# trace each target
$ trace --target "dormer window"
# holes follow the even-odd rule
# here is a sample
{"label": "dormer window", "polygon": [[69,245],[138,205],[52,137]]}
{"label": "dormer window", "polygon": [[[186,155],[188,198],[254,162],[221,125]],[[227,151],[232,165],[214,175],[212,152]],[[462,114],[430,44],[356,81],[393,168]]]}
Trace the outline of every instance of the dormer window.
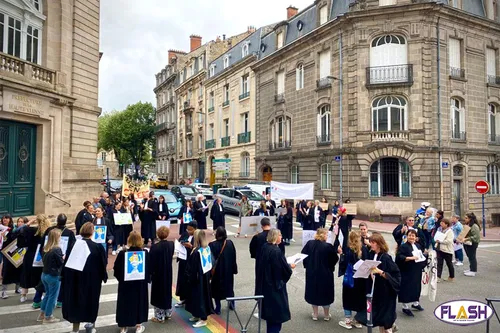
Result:
{"label": "dormer window", "polygon": [[31,0],[32,3],[37,10],[41,12],[42,10],[41,4],[42,0]]}
{"label": "dormer window", "polygon": [[284,37],[283,32],[278,32],[277,35],[277,48],[279,48],[283,47],[284,43]]}
{"label": "dormer window", "polygon": [[223,60],[223,67],[225,70],[228,66],[229,68],[229,60],[230,56],[228,55],[226,55]]}
{"label": "dormer window", "polygon": [[246,57],[247,55],[248,57],[249,51],[249,44],[250,44],[249,42],[245,42],[243,46],[242,47],[242,58]]}
{"label": "dormer window", "polygon": [[198,62],[199,66],[198,65],[199,69],[200,70],[205,68],[204,59],[204,55],[202,55],[204,54],[200,55]]}
{"label": "dormer window", "polygon": [[215,69],[216,65],[214,64],[212,64],[209,69],[209,77],[213,77],[215,73]]}
{"label": "dormer window", "polygon": [[327,5],[323,5],[320,9],[320,25],[321,25],[325,24],[328,20],[328,7]]}

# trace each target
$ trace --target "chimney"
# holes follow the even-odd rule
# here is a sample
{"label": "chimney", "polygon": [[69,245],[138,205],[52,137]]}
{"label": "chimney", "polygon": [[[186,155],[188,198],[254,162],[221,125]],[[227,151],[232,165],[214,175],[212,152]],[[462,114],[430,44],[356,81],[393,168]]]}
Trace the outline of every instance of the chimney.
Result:
{"label": "chimney", "polygon": [[496,5],[493,0],[485,0],[484,3],[485,5],[486,17],[491,20],[495,20],[495,15],[494,6],[496,6]]}
{"label": "chimney", "polygon": [[224,42],[226,39],[226,35],[225,34],[221,35],[223,36],[222,39]]}
{"label": "chimney", "polygon": [[253,26],[249,26],[247,29],[247,32],[250,33],[254,33],[256,30],[257,29]]}
{"label": "chimney", "polygon": [[295,7],[290,5],[287,9],[287,20],[288,20],[295,16],[298,12],[298,8]]}
{"label": "chimney", "polygon": [[190,38],[190,52],[192,52],[200,47],[201,47],[202,43],[202,37],[197,35],[191,35]]}

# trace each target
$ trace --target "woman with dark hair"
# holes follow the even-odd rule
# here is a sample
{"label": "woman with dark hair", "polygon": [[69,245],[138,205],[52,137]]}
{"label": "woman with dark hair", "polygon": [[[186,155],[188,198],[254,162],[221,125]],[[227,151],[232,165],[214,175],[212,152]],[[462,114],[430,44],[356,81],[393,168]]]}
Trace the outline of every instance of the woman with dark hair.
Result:
{"label": "woman with dark hair", "polygon": [[106,255],[106,259],[107,261],[108,253],[108,245],[112,244],[114,238],[113,233],[113,229],[111,223],[111,222],[108,218],[104,216],[104,212],[103,208],[97,208],[95,212],[95,217],[92,223],[93,223],[94,226],[106,226],[106,246],[104,247]]}
{"label": "woman with dark hair", "polygon": [[238,272],[235,247],[232,241],[227,238],[227,233],[224,227],[221,226],[216,229],[216,239],[209,244],[212,256],[213,266],[212,270],[213,272],[211,283],[211,291],[212,297],[215,301],[215,313],[220,315],[221,309],[221,301],[229,297],[234,297],[234,275],[239,273]]}
{"label": "woman with dark hair", "polygon": [[169,218],[169,213],[168,206],[166,202],[165,197],[162,195],[160,195],[158,199],[158,216],[159,220],[168,220]]}
{"label": "woman with dark hair", "polygon": [[178,296],[180,301],[174,305],[177,307],[182,307],[185,305],[185,301],[189,293],[189,289],[190,287],[187,281],[186,270],[187,262],[194,246],[194,234],[197,229],[197,221],[191,221],[187,226],[186,231],[181,234],[179,238],[179,242],[185,247],[187,254],[187,259],[181,259],[177,256],[178,267],[178,271],[176,289],[176,296]]}
{"label": "woman with dark hair", "polygon": [[301,209],[302,218],[303,224],[303,230],[314,230],[314,204],[312,201],[308,201],[305,207]]}
{"label": "woman with dark hair", "polygon": [[[452,282],[454,281],[455,274],[454,267],[452,261],[453,256],[454,252],[454,235],[453,231],[450,227],[452,223],[447,219],[441,219],[440,224],[440,230],[436,232],[435,239],[435,243],[437,258],[437,273],[438,281],[436,282],[441,282],[442,271],[444,261],[448,265],[449,277],[447,281]],[[438,237],[439,234],[441,238]]]}
{"label": "woman with dark hair", "polygon": [[461,240],[463,242],[465,251],[470,263],[470,270],[465,270],[463,275],[470,277],[475,277],[477,270],[477,261],[476,254],[478,246],[480,242],[480,232],[481,228],[478,222],[477,218],[473,212],[465,214],[464,222],[471,228],[467,235],[466,235],[465,239]]}
{"label": "woman with dark hair", "polygon": [[[132,222],[133,220],[134,222],[134,215],[132,210],[130,206],[130,201],[127,196],[122,199],[122,205],[119,212],[123,214],[130,214]],[[129,235],[133,230],[133,224],[128,224],[130,225],[123,225],[121,226],[123,239],[123,244],[125,244],[126,240],[127,240]]]}
{"label": "woman with dark hair", "polygon": [[112,256],[116,256],[118,252],[122,250],[126,240],[124,237],[123,226],[115,224],[114,214],[121,214],[122,205],[121,201],[115,201],[107,216],[110,222],[111,231],[113,235],[112,250]]}
{"label": "woman with dark hair", "polygon": [[321,200],[322,205],[323,204],[328,204],[327,209],[323,209],[322,211],[321,222],[321,228],[325,228],[326,224],[326,221],[328,216],[332,210],[332,206],[327,200],[324,196]]}
{"label": "woman with dark hair", "polygon": [[[20,282],[21,266],[16,268],[6,257],[3,261],[2,276],[2,282],[1,299],[8,299],[7,286],[10,284],[15,284],[15,293],[20,293],[20,288],[19,284]],[[2,217],[2,226],[9,228],[4,230],[4,232],[0,232],[0,236],[3,240],[3,245],[0,245],[0,250],[4,249],[12,243],[17,241],[19,234],[20,228],[28,222],[27,217],[22,217],[18,218],[17,222],[15,227],[12,218],[9,214]]]}
{"label": "woman with dark hair", "polygon": [[83,224],[87,222],[91,222],[93,218],[94,208],[91,202],[86,200],[83,204],[84,208],[80,211],[79,212],[75,218],[75,222],[76,232],[77,236],[79,234],[79,230]]}
{"label": "woman with dark hair", "polygon": [[194,214],[192,201],[188,199],[182,207],[179,214],[180,220],[179,234],[181,235],[186,232],[188,224],[192,221],[194,220]]}
{"label": "woman with dark hair", "polygon": [[128,198],[130,202],[130,207],[132,211],[133,217],[133,221],[135,221],[138,213],[138,209],[139,207],[137,201],[136,201],[134,193],[130,193],[128,197]]}

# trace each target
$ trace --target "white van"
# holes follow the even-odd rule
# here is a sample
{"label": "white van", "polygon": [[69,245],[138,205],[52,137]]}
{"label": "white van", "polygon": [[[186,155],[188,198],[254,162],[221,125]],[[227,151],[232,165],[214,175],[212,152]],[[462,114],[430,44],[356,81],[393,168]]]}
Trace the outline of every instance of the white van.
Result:
{"label": "white van", "polygon": [[256,192],[260,194],[264,197],[271,192],[271,188],[269,184],[263,183],[255,184],[246,184],[245,187],[247,187]]}

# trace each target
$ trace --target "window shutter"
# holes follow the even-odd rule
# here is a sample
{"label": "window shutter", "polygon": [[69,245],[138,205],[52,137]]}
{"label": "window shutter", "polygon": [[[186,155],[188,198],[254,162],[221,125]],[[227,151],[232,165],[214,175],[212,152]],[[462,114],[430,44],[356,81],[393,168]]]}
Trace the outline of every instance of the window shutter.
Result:
{"label": "window shutter", "polygon": [[496,50],[489,48],[487,48],[486,51],[486,57],[487,75],[490,76],[496,76]]}
{"label": "window shutter", "polygon": [[277,92],[278,94],[282,94],[284,93],[285,79],[284,71],[279,71],[277,75]]}
{"label": "window shutter", "polygon": [[461,132],[465,132],[466,130],[465,126],[466,122],[465,117],[466,119],[466,113],[464,108],[462,107],[460,110],[460,125],[459,127]]}
{"label": "window shutter", "polygon": [[317,116],[317,135],[320,136],[322,135],[321,130],[321,115],[318,111]]}
{"label": "window shutter", "polygon": [[454,134],[455,117],[455,113],[454,106],[453,104],[454,100],[451,100],[450,115],[450,120],[451,130],[452,136],[451,134],[452,138]]}
{"label": "window shutter", "polygon": [[296,90],[299,90],[300,88],[300,66],[296,68]]}
{"label": "window shutter", "polygon": [[320,52],[320,79],[330,76],[331,69],[330,66],[330,51]]}
{"label": "window shutter", "polygon": [[456,68],[459,69],[461,68],[461,49],[460,40],[452,38],[450,38],[449,41],[449,57],[450,67]]}

